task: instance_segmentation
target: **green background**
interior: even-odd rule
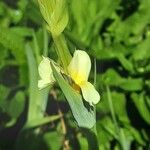
[[[90,82],[94,82],[94,59],[96,58],[97,73],[96,78],[96,87],[101,96],[101,101],[96,105],[97,119],[97,142],[94,135],[85,129],[78,128],[67,102],[63,94],[56,83],[49,92],[49,88],[39,91],[37,87],[37,82],[39,78],[37,68],[42,55],[47,56],[57,61],[57,57],[51,36],[47,31],[36,0],[0,0],[0,150],[26,149],[31,150],[47,150],[68,149],[79,150],[96,149],[98,144],[100,150],[107,150],[111,149],[118,150],[123,149],[120,145],[120,141],[126,150],[136,149],[139,150],[150,150],[150,68],[150,0],[74,0],[68,1],[69,22],[64,32],[70,52],[73,54],[75,49],[79,49],[86,50],[90,56],[93,65],[89,80]],[[35,121],[30,122],[24,131],[23,128],[26,122],[35,119]],[[113,107],[114,114],[110,113]],[[64,118],[59,117],[61,112]],[[46,119],[43,120],[43,113]]]

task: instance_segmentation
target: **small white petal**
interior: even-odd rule
[[[50,64],[50,60],[48,58],[44,57],[43,58],[43,59],[40,63],[38,68],[39,74],[41,78],[42,79],[46,80],[50,80],[50,78],[53,82],[54,78],[52,72],[51,65]]]
[[[84,100],[85,99],[92,107],[94,105],[92,104],[97,104],[100,100],[100,96],[98,92],[96,90],[94,86],[89,82],[85,82],[80,85]]]
[[[38,83],[38,88],[41,89],[45,88],[46,87],[50,84],[50,82],[48,83],[49,82],[44,82],[44,80],[39,80]]]
[[[88,80],[89,75],[91,68],[91,61],[89,55],[84,51],[80,50],[76,50],[74,53],[73,57],[68,67],[68,71],[73,80],[77,83],[75,84],[80,84],[80,83]]]
[[[52,71],[50,63],[50,60],[48,58],[44,57],[43,58],[43,59],[40,63],[38,68],[39,74],[41,78],[41,80],[39,80],[38,87],[40,88],[44,87],[49,84],[55,81]]]

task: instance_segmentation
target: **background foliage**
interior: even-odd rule
[[[101,95],[101,101],[97,106],[97,129],[98,145],[101,150],[114,149],[121,149],[120,142],[125,150],[134,149],[150,149],[150,132],[149,128],[150,122],[150,56],[150,1],[148,0],[82,0],[73,0],[68,2],[69,18],[69,23],[64,33],[71,53],[76,49],[81,49],[85,50],[89,53],[94,64],[94,58],[96,58],[97,72],[96,86]],[[0,3],[0,149],[4,150],[15,149],[40,149],[73,149],[87,149],[97,145],[94,140],[93,135],[84,129],[79,129],[76,124],[70,110],[69,106],[57,84],[49,92],[49,88],[39,91],[37,87],[38,74],[37,67],[41,59],[41,55],[48,56],[56,60],[57,57],[55,53],[52,39],[49,33],[47,33],[44,22],[40,13],[38,5],[36,0],[1,0]],[[89,80],[93,81],[94,71],[94,65],[92,72]]]

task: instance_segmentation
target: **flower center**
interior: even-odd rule
[[[79,94],[81,90],[80,88],[77,84],[73,83],[72,86],[73,90],[74,88]]]
[[[83,75],[76,72],[73,72],[69,75],[71,75],[71,77],[77,85],[78,85],[82,84],[85,80],[84,76]]]

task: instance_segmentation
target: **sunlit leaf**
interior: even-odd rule
[[[88,109],[89,105],[88,107],[84,105],[83,100],[80,94],[79,94],[69,85],[68,84],[63,78],[56,70],[53,65],[51,65],[52,67],[53,73],[54,71],[54,76],[59,85],[65,96],[69,104],[74,117],[75,117],[75,118],[77,122],[80,127],[91,128],[93,127],[96,121],[95,120],[95,114],[93,108]]]

